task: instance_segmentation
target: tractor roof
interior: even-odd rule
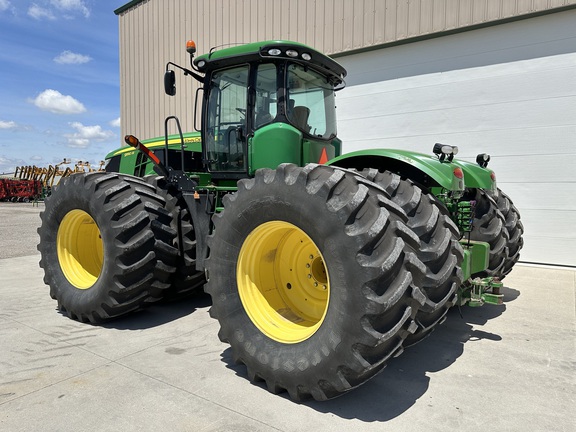
[[[213,70],[241,64],[250,61],[260,61],[289,60],[301,64],[307,64],[327,74],[336,77],[341,81],[346,75],[346,70],[342,66],[332,59],[308,46],[297,42],[277,40],[264,41],[240,45],[219,49],[212,48],[210,53],[199,56],[194,61],[195,66],[202,72],[207,72]]]

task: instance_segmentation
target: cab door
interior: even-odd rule
[[[246,176],[247,170],[247,148],[246,144],[248,103],[249,65],[245,65],[237,67],[218,71],[212,73],[206,113],[206,126],[203,132],[209,172],[213,172],[213,177],[228,178],[240,178]]]

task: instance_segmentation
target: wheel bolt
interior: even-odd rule
[[[312,275],[310,274],[308,274],[308,278],[311,279],[312,277]]]
[[[306,264],[306,268],[310,268],[311,267],[310,264]]]
[[[318,283],[316,282],[314,282],[314,286],[317,287],[318,285]]]

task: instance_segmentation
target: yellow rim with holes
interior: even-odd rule
[[[72,285],[79,289],[87,289],[93,286],[102,271],[103,263],[103,244],[98,226],[92,217],[83,210],[75,209],[66,214],[59,226],[56,244],[60,266],[65,276]]]
[[[289,344],[301,342],[312,336],[322,324],[327,312],[330,293],[330,283],[323,256],[316,245],[306,233],[294,225],[283,221],[272,221],[260,225],[249,234],[242,246],[237,264],[237,282],[240,298],[245,310],[255,326],[267,336],[276,341]]]

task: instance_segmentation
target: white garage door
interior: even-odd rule
[[[525,244],[520,261],[561,265],[576,266],[576,60],[576,10],[554,14],[414,43],[337,58],[348,70],[347,87],[337,94],[339,134],[344,143],[344,152],[370,148],[404,148],[431,154],[433,143],[438,142],[459,146],[459,158],[474,161],[478,153],[486,152],[492,156],[490,167],[496,171],[499,187],[507,193],[519,208],[525,229]]]

